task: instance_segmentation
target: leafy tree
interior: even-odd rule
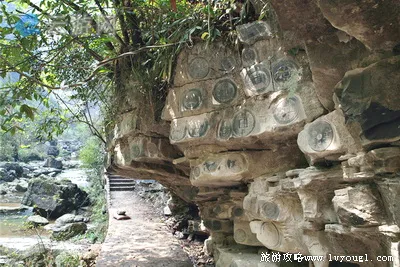
[[[143,88],[161,93],[170,84],[176,55],[185,46],[190,46],[197,40],[213,41],[224,34],[235,43],[234,25],[248,20],[249,0],[243,4],[226,0],[201,2],[154,0],[149,1],[143,0],[93,0],[89,1],[55,0],[32,1],[28,0],[9,0],[0,2],[0,78],[0,111],[2,131],[14,133],[23,129],[23,120],[37,118],[39,113],[43,114],[37,124],[38,128],[35,132],[38,139],[51,139],[53,134],[59,134],[72,122],[84,122],[92,133],[105,143],[103,127],[95,123],[91,114],[92,107],[101,106],[101,111],[106,114],[112,114],[116,111],[109,103],[120,87],[120,73],[128,69],[138,83],[138,88]]]

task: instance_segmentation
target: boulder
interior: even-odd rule
[[[23,198],[22,204],[29,206],[35,206],[35,210],[40,214],[49,218],[58,218],[64,214],[69,213],[81,207],[89,204],[89,201],[87,193],[83,191],[75,184],[67,180],[60,181],[56,181],[49,179],[43,179],[38,178],[30,180],[28,189]]]
[[[33,151],[28,153],[27,154],[22,156],[20,154],[20,160],[23,162],[28,163],[26,162],[37,161],[41,161],[43,160],[43,156],[37,152]]]
[[[27,182],[22,180],[23,181],[21,181],[17,184],[15,186],[15,190],[18,192],[26,192],[27,190],[28,184]]]
[[[46,161],[44,167],[48,167],[58,169],[62,169],[63,167],[63,165],[62,160],[53,158],[54,157],[48,157]]]
[[[50,146],[47,151],[47,155],[56,157],[58,156],[60,152],[58,148],[56,147],[58,146]]]
[[[0,181],[6,182],[10,182],[12,181],[17,177],[13,176],[3,168],[0,168]]]
[[[2,180],[6,182],[10,182],[17,178],[22,177],[24,171],[22,167],[17,163],[6,163],[0,165],[0,180]]]
[[[74,222],[83,222],[87,223],[89,220],[89,218],[87,217],[85,217],[81,215],[76,215],[74,219]]]
[[[50,147],[51,146],[55,146],[56,147],[58,143],[58,141],[56,140],[52,140],[50,141],[49,142]]]
[[[68,214],[70,213],[66,214],[65,214],[60,217],[56,219],[55,223],[58,225],[66,225],[66,224],[74,222],[75,216],[74,214]]]
[[[34,225],[46,225],[50,222],[47,219],[41,216],[38,215],[34,215],[27,218],[27,220],[28,222],[33,224]]]
[[[42,175],[48,175],[53,177],[53,175],[57,175],[57,174],[61,173],[61,169],[49,168],[43,168],[43,167],[40,169],[34,170],[31,176],[38,177]]]
[[[18,163],[6,163],[4,166],[4,167],[7,171],[11,171],[11,170],[15,171],[16,177],[20,177],[22,176],[24,171],[22,166]]]
[[[81,222],[76,222],[78,223],[72,223],[62,226],[58,228],[54,228],[53,231],[52,235],[52,239],[59,241],[67,240],[77,235],[85,233],[87,229],[87,225],[85,223]]]

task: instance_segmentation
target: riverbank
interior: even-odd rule
[[[27,218],[34,214],[33,207],[21,205],[21,202],[27,193],[28,187],[34,180],[45,181],[49,181],[62,184],[68,180],[81,189],[88,192],[92,190],[88,176],[88,170],[82,167],[80,161],[63,161],[63,169],[54,171],[51,169],[43,167],[44,162],[19,163],[24,170],[22,177],[9,182],[4,182],[0,185],[0,189],[4,191],[0,198],[0,265],[17,266],[26,266],[26,259],[33,255],[37,258],[41,254],[49,258],[43,260],[54,261],[57,256],[63,253],[63,257],[81,261],[82,259],[95,257],[92,252],[99,249],[93,246],[93,243],[101,241],[93,238],[97,225],[96,219],[91,217],[95,212],[97,216],[99,211],[94,211],[93,207],[96,203],[92,202],[92,206],[84,207],[80,207],[76,210],[73,210],[71,215],[72,221],[65,221],[61,222],[54,219],[49,218],[49,224],[45,226],[33,227],[34,225],[27,223]],[[67,227],[74,224],[85,224],[85,230],[71,239],[58,241],[54,240],[54,230]],[[26,182],[25,193],[19,192],[14,188],[22,181]],[[83,266],[92,266],[89,259],[88,264]],[[98,196],[101,192],[94,194]],[[54,193],[54,198],[58,195]]]

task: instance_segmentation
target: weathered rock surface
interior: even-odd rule
[[[63,168],[63,164],[61,159],[57,159],[53,157],[48,157],[50,158],[47,158],[45,163],[44,166],[45,167],[53,168],[57,169],[61,169]]]
[[[89,204],[87,193],[78,188],[76,184],[74,184],[67,180],[65,181],[56,181],[49,179],[38,178],[30,180],[28,189],[24,196],[22,203],[28,206],[34,206],[36,211],[42,215],[51,218],[56,218],[77,209],[82,206],[85,206]]]
[[[53,231],[51,237],[56,240],[59,241],[67,240],[77,235],[85,233],[87,229],[87,225],[85,223],[81,222],[76,222],[78,223],[71,223],[58,227],[52,229]]]
[[[61,169],[51,168],[42,167],[42,168],[34,170],[32,173],[32,177],[38,177],[42,175],[49,175],[53,177],[57,174],[61,173],[62,170]]]
[[[396,84],[400,84],[400,56],[397,56],[377,62],[363,69],[357,69],[347,72],[343,79],[336,87],[336,92],[340,106],[344,112],[346,120],[346,125],[356,141],[360,142],[365,146],[369,146],[373,144],[379,144],[397,141],[400,139],[400,98]]]
[[[335,27],[347,33],[357,39],[361,41],[364,45],[370,49],[391,51],[395,45],[400,41],[400,32],[397,26],[400,22],[399,15],[400,3],[397,1],[385,1],[377,2],[365,0],[358,1],[338,0],[340,1],[319,0],[318,3],[321,10],[325,18]]]
[[[50,146],[49,146],[47,151],[47,155],[57,157],[60,153],[60,152],[57,146],[56,145],[52,145]]]
[[[27,220],[28,222],[33,224],[36,225],[46,225],[50,222],[47,219],[41,216],[37,215],[34,215],[27,218]]]
[[[55,223],[58,225],[63,225],[74,222],[74,220],[76,216],[77,215],[67,213],[56,219]]]
[[[13,181],[14,179],[22,177],[22,176],[24,172],[23,167],[18,163],[1,163],[0,166],[0,181],[9,182]]]
[[[190,49],[184,49],[177,58],[174,81],[156,112],[143,103],[154,103],[150,97],[125,89],[116,104],[121,107],[117,122],[109,129],[108,144],[108,172],[140,179],[157,180],[187,202],[198,204],[203,223],[211,235],[205,245],[207,253],[214,254],[217,266],[331,266],[329,261],[300,262],[260,263],[259,247],[274,253],[291,253],[327,257],[331,255],[366,255],[372,259],[379,255],[394,256],[393,266],[399,266],[400,218],[399,202],[400,188],[400,80],[399,35],[400,3],[393,1],[342,0],[270,1],[254,0],[256,13],[267,10],[267,20],[238,26],[239,46],[232,48],[221,42],[211,44],[197,43]],[[350,259],[337,266],[385,267],[390,265],[386,262],[361,262]],[[121,89],[133,84],[129,73],[125,73],[126,84]]]

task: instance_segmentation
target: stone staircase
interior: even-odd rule
[[[135,179],[127,178],[121,176],[115,175],[108,175],[109,190],[112,191],[133,191],[135,188],[136,183]]]

